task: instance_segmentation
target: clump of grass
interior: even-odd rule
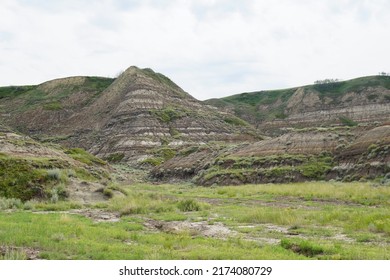
[[[68,177],[71,177],[74,175],[74,171],[70,169],[66,170],[62,170],[58,168],[54,168],[56,169],[51,169],[47,170],[47,177],[49,181],[52,181],[65,183],[68,181]],[[70,173],[70,176],[69,175]]]
[[[74,159],[88,165],[95,165],[93,164],[102,165],[106,165],[106,162],[99,158],[95,156],[94,156],[83,149],[79,148],[74,148],[66,151],[64,152]]]
[[[309,257],[314,257],[316,256],[324,253],[324,248],[316,244],[312,244],[312,243],[306,240],[302,240],[296,239],[297,240],[287,239],[282,239],[281,242],[281,246],[286,249],[289,250],[293,251],[295,253],[303,255]]]
[[[153,115],[158,118],[161,122],[166,123],[170,123],[177,119],[179,119],[189,115],[189,112],[183,108],[173,107],[167,107],[160,110],[154,110],[150,111],[150,114]]]
[[[108,197],[106,198],[110,198],[114,197],[114,193],[112,189],[108,188],[105,188],[103,191],[104,196]]]
[[[141,160],[141,164],[148,164],[152,166],[157,166],[168,160],[173,158],[176,154],[176,151],[170,148],[165,146],[166,147],[159,148],[151,151],[151,153],[154,155],[151,157],[147,158],[142,161]]]
[[[114,197],[110,202],[108,206],[109,210],[117,211],[121,213],[122,216],[126,215],[139,214],[164,213],[174,211],[174,201],[168,198],[160,197],[162,196],[154,194],[136,193],[128,193],[127,196]]]
[[[346,126],[353,127],[358,125],[358,123],[354,121],[353,120],[348,118],[344,116],[340,116],[339,119],[342,124]]]
[[[61,110],[63,108],[61,103],[57,101],[49,103],[43,105],[43,108],[46,110],[54,111]]]
[[[230,117],[225,117],[224,120],[226,123],[236,126],[249,126],[249,124],[245,121],[237,117],[233,116],[228,116]]]
[[[115,153],[111,154],[104,159],[111,163],[117,163],[121,161],[124,157],[125,156],[124,153]]]
[[[187,199],[185,200],[179,201],[177,204],[178,209],[183,212],[201,211],[201,206],[196,200],[192,199]]]
[[[322,156],[314,157],[311,159],[306,163],[302,165],[301,170],[302,175],[303,175],[308,178],[316,180],[320,180],[324,179],[327,172],[331,170],[333,165],[333,161],[331,157],[324,155],[326,156]]]
[[[158,157],[157,158],[155,157],[149,157],[151,158],[147,158],[141,161],[141,164],[145,164],[153,166],[157,166],[162,164],[163,163],[163,159]]]
[[[192,147],[188,147],[183,149],[179,151],[179,155],[182,156],[187,156],[198,151],[199,150],[199,146],[190,146]]]

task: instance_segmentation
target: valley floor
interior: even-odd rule
[[[139,184],[128,186],[116,186],[113,198],[106,201],[87,204],[69,201],[53,203],[31,202],[22,203],[11,199],[0,199],[0,259],[390,259],[390,187],[374,183],[306,182],[308,183],[252,185],[228,187],[198,187],[187,184],[166,185]]]

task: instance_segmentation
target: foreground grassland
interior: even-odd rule
[[[140,184],[129,186],[112,186],[108,191],[113,198],[103,202],[87,205],[71,202],[59,202],[52,204],[0,199],[0,259],[11,259],[39,258],[46,259],[390,259],[390,187],[364,183],[312,182],[313,183],[252,185],[228,187],[197,187],[189,185],[162,185]]]

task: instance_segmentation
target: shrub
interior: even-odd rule
[[[151,158],[147,158],[141,161],[141,164],[148,164],[152,166],[157,166],[161,164],[162,164],[163,160],[162,158],[157,157],[153,157]]]
[[[104,159],[111,163],[117,163],[121,161],[124,157],[125,155],[122,153],[113,153],[115,154],[111,154]]]
[[[44,104],[43,107],[45,110],[55,111],[60,110],[63,108],[61,103],[59,102],[52,102],[50,103]]]
[[[179,202],[178,202],[177,206],[180,211],[185,212],[200,211],[201,209],[201,208],[200,204],[196,201],[192,199],[186,199],[188,200],[183,200]]]
[[[106,197],[111,198],[115,195],[114,194],[113,190],[109,188],[105,188],[103,191],[103,193]]]
[[[47,176],[49,180],[51,180],[60,181],[61,177],[61,171],[58,169],[52,169],[47,171]]]
[[[83,149],[79,148],[74,148],[66,151],[64,152],[74,159],[81,162],[86,164],[89,165],[97,164],[102,165],[106,165],[106,162],[99,158],[94,156]]]
[[[154,110],[150,111],[150,114],[153,115],[158,118],[161,122],[165,123],[169,123],[174,121],[174,120],[182,118],[188,115],[189,113],[185,110],[181,108],[167,107],[166,108],[159,110]]]
[[[339,119],[342,124],[350,127],[357,126],[358,124],[357,122],[353,121],[354,120],[348,118],[344,116],[340,116]]]
[[[0,196],[0,210],[13,209],[21,209],[23,206],[23,204],[21,200],[20,199],[10,198],[1,198]]]
[[[237,117],[233,116],[228,116],[230,117],[225,117],[224,120],[226,123],[237,126],[249,126],[249,124],[245,121]]]

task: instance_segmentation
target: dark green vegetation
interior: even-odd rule
[[[15,97],[19,95],[24,94],[35,89],[36,89],[37,86],[33,85],[34,86],[14,86],[4,87],[0,87],[0,99],[10,97]]]
[[[15,259],[29,258],[28,251],[37,251],[37,258],[54,259],[390,259],[389,247],[390,233],[390,188],[374,186],[370,183],[303,183],[284,185],[248,185],[244,186],[205,188],[186,185],[135,185],[122,188],[127,196],[114,197],[110,200],[92,205],[88,209],[79,204],[59,202],[55,203],[22,202],[0,199],[0,208],[14,208],[10,213],[0,213],[0,238],[2,245],[10,249],[10,253],[0,258]],[[100,216],[119,217],[112,221],[104,221]],[[39,211],[53,209],[62,213],[53,212],[43,215]],[[22,209],[33,210],[27,212]]]

